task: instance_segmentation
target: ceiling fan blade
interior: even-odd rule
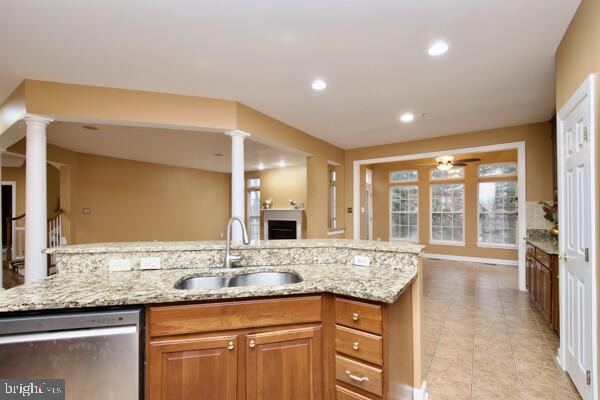
[[[462,163],[477,162],[482,160],[479,158],[468,158],[464,159],[454,160],[456,161],[455,164],[456,166],[456,163]]]
[[[456,162],[451,165],[455,166],[467,166],[468,164],[464,162]]]

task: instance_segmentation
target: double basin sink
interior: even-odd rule
[[[211,276],[191,277],[178,282],[175,286],[176,289],[184,290],[199,289],[215,289],[229,287],[264,286],[270,286],[292,284],[302,282],[302,278],[298,274],[289,272],[255,272],[253,273],[247,273],[231,276]]]

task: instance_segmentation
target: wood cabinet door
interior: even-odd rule
[[[549,269],[543,266],[541,269],[542,273],[542,284],[543,288],[542,293],[542,312],[545,318],[550,323],[552,319],[552,275]]]
[[[532,272],[533,267],[532,266],[533,262],[533,258],[531,255],[527,254],[526,259],[526,288],[531,296],[532,292],[532,288],[533,290],[532,282],[532,278],[533,270]]]
[[[320,326],[283,330],[247,335],[245,343],[246,349],[246,399],[251,400],[321,400],[323,396],[322,365],[322,351],[321,330]]]
[[[237,350],[238,344],[236,335],[221,336],[170,340],[151,342],[149,350],[148,381],[147,387],[148,391],[146,398],[150,400],[236,400],[237,386]]]

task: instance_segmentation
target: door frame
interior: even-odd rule
[[[518,176],[518,191],[519,195],[518,210],[519,219],[518,240],[518,263],[519,289],[526,292],[526,285],[525,276],[526,270],[525,266],[526,258],[526,243],[525,239],[526,233],[526,200],[526,141],[519,141],[517,142],[503,143],[466,148],[456,149],[443,149],[433,152],[422,153],[357,160],[353,161],[353,210],[360,210],[361,199],[360,168],[363,165],[404,161],[426,158],[435,158],[441,154],[456,155],[468,153],[482,153],[506,150],[517,150]],[[360,213],[354,211],[353,216],[353,236],[354,240],[359,240],[361,223]]]
[[[12,186],[12,218],[16,217],[16,181],[0,181],[0,185]],[[14,224],[12,227],[12,235],[13,239],[15,238],[15,234],[16,232]],[[15,251],[15,244],[13,240],[12,250],[11,248],[13,255]],[[1,232],[1,235],[5,235],[5,232]],[[0,216],[1,218],[1,213]],[[1,228],[1,223],[0,226]]]
[[[561,141],[564,119],[584,98],[589,97],[589,106],[590,126],[589,135],[590,157],[590,187],[595,189],[590,191],[591,209],[590,259],[591,273],[591,300],[592,358],[592,399],[598,399],[598,332],[597,325],[598,321],[597,292],[597,219],[596,203],[598,198],[597,190],[596,129],[596,101],[595,97],[596,75],[592,73],[575,92],[566,104],[562,107],[557,116],[557,151],[559,191],[559,204],[565,204],[564,193],[559,189],[564,186],[563,171],[565,167],[560,155],[562,151],[562,145]],[[566,311],[566,282],[561,279],[559,299],[560,309],[560,346],[557,356],[557,361],[563,370],[567,369],[564,361],[566,357]],[[559,276],[566,276],[564,263],[559,260]],[[559,254],[565,254],[564,244],[559,238]],[[559,213],[559,226],[565,224],[565,216]]]
[[[370,185],[368,192],[368,203],[366,209],[367,216],[366,220],[367,228],[366,230],[369,240],[373,240],[373,198],[373,170],[369,168],[365,168],[365,191],[367,191],[367,184]],[[371,182],[372,183],[368,184],[366,177],[370,175]]]

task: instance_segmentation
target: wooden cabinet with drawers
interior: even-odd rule
[[[559,334],[559,286],[558,257],[547,253],[528,242],[526,254],[526,287],[532,300],[544,318],[557,334]]]
[[[394,304],[377,303],[328,294],[190,304],[151,306],[146,307],[146,362],[145,399],[150,400],[336,400],[381,400],[412,399],[412,388],[422,382],[420,330],[421,308],[420,288],[416,292],[413,283]]]

